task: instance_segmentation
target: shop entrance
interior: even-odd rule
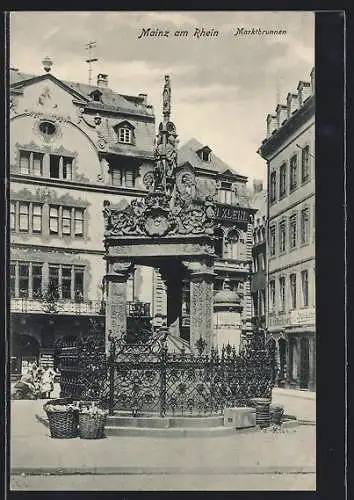
[[[300,341],[300,388],[308,389],[309,383],[309,340],[306,338],[302,338]]]

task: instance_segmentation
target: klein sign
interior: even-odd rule
[[[221,205],[215,205],[215,219],[227,221],[244,222],[249,222],[249,218],[250,214],[248,210],[237,207],[233,207]]]

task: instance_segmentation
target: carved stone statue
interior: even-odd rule
[[[163,91],[163,115],[169,118],[171,111],[171,94],[170,79],[169,75],[165,75],[165,83]]]

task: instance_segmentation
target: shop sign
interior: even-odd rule
[[[41,353],[40,356],[40,360],[39,362],[40,366],[44,368],[44,369],[49,368],[53,368],[54,366],[54,357],[52,353]]]
[[[233,207],[221,205],[215,205],[215,218],[219,220],[225,221],[244,222],[249,222],[249,211],[238,207]]]
[[[301,325],[314,324],[316,320],[315,308],[308,308],[310,309],[295,310],[290,312],[290,321],[291,325]]]
[[[283,315],[275,316],[269,316],[268,319],[267,324],[268,322],[268,327],[279,326],[287,326],[289,323],[289,315],[287,314],[281,314]]]

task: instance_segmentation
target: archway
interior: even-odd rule
[[[38,340],[33,336],[29,334],[20,334],[15,336],[14,337],[13,342],[11,346],[11,373],[20,375],[26,372],[30,364],[33,364],[34,362],[38,362],[39,356],[39,348],[40,346]]]

